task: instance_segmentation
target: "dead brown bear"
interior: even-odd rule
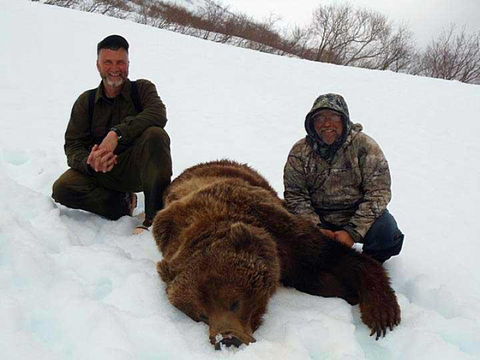
[[[154,220],[153,234],[164,259],[157,264],[158,273],[165,283],[169,302],[196,321],[203,321],[209,325],[210,340],[218,349],[221,344],[238,346],[255,342],[252,334],[260,325],[269,300],[280,284],[314,295],[343,298],[351,304],[359,304],[363,322],[372,329],[371,335],[376,334],[377,339],[400,322],[400,308],[386,272],[376,261],[324,236],[312,222],[291,214],[284,208],[282,201],[264,178],[248,166],[227,160],[221,160],[197,165],[186,170],[172,182],[165,194],[165,209],[158,213]]]

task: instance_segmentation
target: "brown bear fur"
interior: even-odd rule
[[[220,340],[227,345],[254,342],[253,333],[260,325],[269,300],[280,284],[311,294],[328,297],[340,297],[352,304],[360,304],[362,320],[378,337],[400,322],[400,308],[386,272],[376,261],[324,236],[312,222],[303,218],[290,214],[269,184],[261,175],[246,165],[226,160],[222,160],[198,165],[187,169],[170,184],[165,195],[165,209],[158,213],[154,220],[153,232],[157,245],[163,256],[163,260],[157,264],[158,273],[165,283],[168,299],[176,307],[196,321],[203,321],[210,325],[210,341],[217,345]]]

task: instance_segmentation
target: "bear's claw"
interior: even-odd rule
[[[395,298],[395,302],[388,311],[374,311],[371,306],[361,306],[362,319],[367,326],[371,329],[370,336],[376,335],[376,340],[386,335],[388,328],[392,332],[394,327],[399,325],[401,321],[400,308],[396,302]]]

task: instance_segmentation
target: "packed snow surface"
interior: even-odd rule
[[[290,59],[217,44],[129,22],[23,0],[0,0],[0,38],[1,42],[0,73],[1,124],[0,143],[0,359],[231,359],[480,359],[480,222],[477,214],[480,203],[480,120],[480,86]],[[385,263],[402,310],[402,324],[384,338],[376,342],[359,318],[358,306],[352,307],[342,300],[321,298],[283,288],[272,298],[263,324],[255,334],[256,343],[233,350],[216,351],[209,343],[207,325],[194,322],[167,302],[164,285],[156,274],[155,263],[162,258],[150,233],[132,237],[131,233],[139,218],[125,217],[115,222],[55,204],[50,197],[52,183],[68,168],[63,150],[64,133],[73,103],[81,91],[98,86],[99,78],[95,66],[97,42],[111,33],[123,34],[130,42],[131,77],[152,79],[167,107],[175,175],[198,162],[226,158],[246,162],[263,174],[282,197],[282,170],[291,146],[304,135],[303,120],[317,95],[331,91],[345,95],[353,120],[363,124],[365,132],[377,140],[389,160],[393,181],[393,199],[389,207],[406,236],[402,255]],[[143,210],[142,196],[137,212]]]

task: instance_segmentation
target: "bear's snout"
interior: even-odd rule
[[[242,345],[241,339],[240,341],[237,337],[228,337],[224,338],[218,342],[215,343],[215,350],[221,350],[221,346],[223,345],[227,347],[228,348],[232,346],[232,345],[236,347],[237,348],[241,346],[239,345]]]
[[[221,350],[222,346],[227,347],[231,347],[232,345],[238,348],[243,344],[248,345],[251,343],[256,342],[255,338],[249,334],[242,332],[235,331],[229,330],[224,330],[226,331],[219,332],[213,337],[211,331],[210,340],[211,344],[215,346],[215,350]]]

